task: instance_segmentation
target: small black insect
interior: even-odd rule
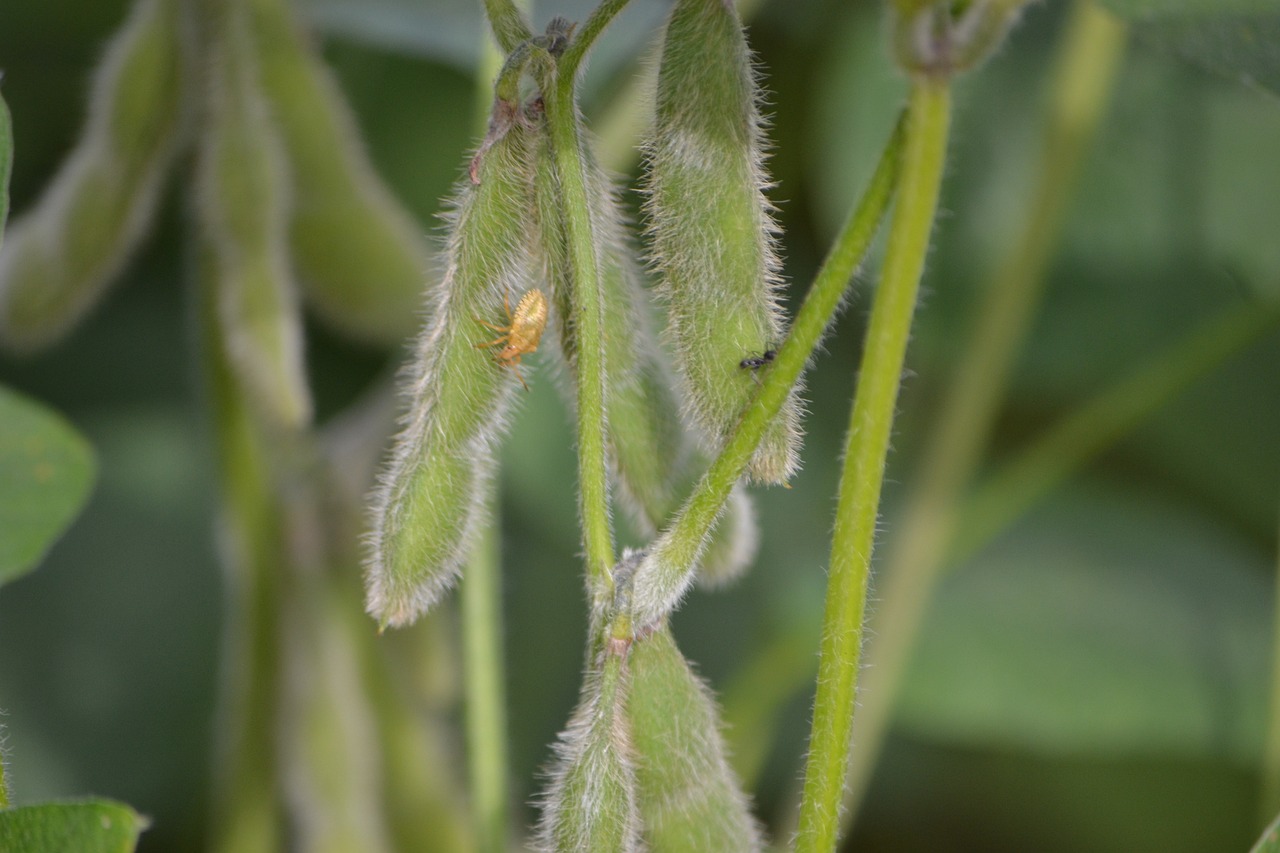
[[[778,351],[774,348],[769,348],[760,354],[747,357],[740,361],[739,365],[741,369],[758,370],[768,364],[772,363],[776,357]]]

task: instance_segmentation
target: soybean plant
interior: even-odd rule
[[[420,710],[451,703],[447,686],[426,697],[388,656],[389,636],[374,644],[374,624],[351,612],[349,586],[363,561],[364,608],[381,630],[406,627],[438,605],[484,544],[499,450],[524,380],[515,367],[550,327],[577,431],[578,492],[589,630],[579,702],[558,741],[533,840],[543,851],[759,851],[767,842],[727,758],[716,701],[676,645],[668,620],[697,578],[712,587],[741,575],[756,554],[757,534],[747,484],[786,486],[800,466],[802,376],[893,201],[886,255],[865,344],[838,495],[814,721],[796,849],[834,850],[853,708],[869,565],[894,405],[944,168],[953,76],[978,64],[1002,39],[1025,0],[892,0],[891,47],[913,91],[862,198],[855,204],[794,319],[784,317],[778,229],[769,197],[762,87],[742,23],[730,0],[676,0],[660,40],[652,127],[643,143],[642,223],[630,221],[579,109],[577,88],[587,53],[627,0],[604,0],[580,26],[556,17],[538,34],[512,0],[485,0],[485,12],[504,57],[487,125],[453,192],[437,279],[418,228],[374,176],[339,93],[282,0],[141,0],[100,66],[83,140],[44,196],[16,225],[0,259],[0,337],[16,349],[48,345],[90,309],[144,237],[165,178],[194,149],[192,244],[200,350],[224,483],[222,531],[233,603],[213,847],[263,853],[287,846],[338,851],[498,849],[508,840],[500,819],[463,822],[446,772],[427,774],[443,751]],[[421,302],[426,314],[402,381],[401,427],[367,500],[371,518],[362,559],[355,556],[353,506],[341,499],[340,425],[317,427],[305,365],[303,305],[353,339],[395,344],[409,331]],[[617,554],[612,521],[616,494],[649,544]],[[381,440],[388,404],[351,414],[366,445]],[[656,278],[651,305],[644,269]]]
[[[941,179],[951,76],[985,57],[1010,25],[1020,3],[976,3],[957,13],[948,4],[900,2],[895,8],[894,47],[915,91],[861,202],[856,205],[789,331],[782,313],[776,227],[768,198],[758,80],[740,18],[724,0],[677,0],[663,35],[657,76],[655,122],[644,148],[644,247],[638,247],[575,102],[581,60],[625,0],[603,3],[579,30],[557,18],[537,36],[514,4],[489,0],[485,8],[507,60],[499,77],[489,130],[472,160],[470,198],[506,187],[482,224],[478,206],[452,223],[449,270],[471,246],[483,247],[494,267],[485,280],[513,294],[548,285],[578,427],[580,498],[590,620],[586,671],[576,711],[560,738],[536,840],[542,850],[758,850],[765,842],[725,756],[714,700],[676,647],[666,621],[699,572],[713,579],[737,574],[754,552],[754,531],[739,480],[785,485],[799,466],[801,372],[836,311],[893,195],[898,197],[850,430],[832,554],[831,597],[799,845],[808,849],[833,849],[839,770],[845,763],[872,533],[899,376]],[[464,311],[445,311],[453,299],[472,307],[469,280],[450,272],[408,386],[409,412],[382,489],[375,493],[375,525],[398,536],[451,545],[388,553],[378,536],[367,572],[369,607],[384,624],[405,621],[436,601],[469,544],[480,470],[492,467],[498,417],[486,424],[484,441],[473,439],[462,414],[450,433],[440,401],[501,382],[502,367],[477,358],[451,376],[436,365],[474,327]],[[610,483],[653,537],[648,547],[613,554]],[[645,255],[655,275],[676,369],[667,368],[653,334],[635,255]],[[454,466],[452,478],[406,479],[406,459],[423,466]],[[522,243],[516,236],[526,218],[534,219],[537,239]],[[476,448],[463,459],[453,447]]]

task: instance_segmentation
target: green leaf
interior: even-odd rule
[[[0,583],[11,581],[34,568],[84,504],[94,478],[94,460],[88,443],[56,414],[8,389],[0,388]]]
[[[1145,40],[1160,44],[1192,62],[1214,72],[1280,95],[1280,17],[1274,0],[1105,0],[1105,4],[1118,15],[1132,22],[1138,35]]]
[[[1157,20],[1139,27],[1139,36],[1163,44],[1185,58],[1211,71],[1280,96],[1280,15],[1267,15],[1225,15],[1208,20],[1192,17],[1181,17],[1168,20]]]
[[[9,185],[12,163],[12,134],[10,114],[4,100],[0,96],[0,246],[3,242],[3,233],[7,217],[9,202]]]
[[[899,703],[899,722],[915,733],[950,742],[991,744],[1048,755],[1105,756],[1158,756],[1220,760],[1246,768],[1257,764],[1265,720],[1271,606],[1269,555],[1211,519],[1151,495],[1095,486],[1071,490],[942,583],[923,633]]]
[[[128,853],[134,850],[139,835],[149,824],[148,820],[127,806],[105,800],[85,800],[70,802],[48,803],[9,810],[0,811],[0,853]]]

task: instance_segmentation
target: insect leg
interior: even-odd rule
[[[478,349],[486,348],[494,346],[498,344],[506,342],[509,338],[509,334],[505,334],[495,339],[487,342],[474,344],[474,347]]]

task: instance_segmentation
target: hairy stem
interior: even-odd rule
[[[484,0],[485,13],[493,35],[499,47],[504,54],[510,54],[522,43],[533,37],[524,9],[512,0]]]
[[[604,322],[597,243],[590,220],[582,142],[574,96],[572,72],[564,70],[563,63],[556,80],[544,93],[554,166],[563,204],[563,223],[568,246],[568,271],[573,283],[573,321],[577,336],[577,410],[580,507],[589,587],[594,601],[608,601],[611,589],[610,570],[614,561],[607,480],[604,342],[602,331]]]
[[[914,81],[909,105],[901,175],[880,285],[874,300],[851,419],[837,505],[815,705],[796,851],[834,851],[839,829],[839,808],[848,758],[867,584],[886,455],[905,353],[942,179],[950,113],[950,94],[948,81],[919,76]]]
[[[626,6],[629,0],[604,0],[593,11],[576,36],[565,50],[558,65],[562,87],[571,91],[578,71],[586,55],[596,40],[608,25]]]
[[[1124,45],[1124,29],[1112,16],[1085,0],[1076,4],[1059,53],[1038,176],[1024,216],[1025,227],[1014,240],[986,294],[924,453],[920,471],[886,564],[883,602],[870,623],[876,665],[868,671],[856,728],[857,753],[852,757],[846,799],[846,821],[853,819],[879,753],[900,674],[956,525],[958,502],[981,457],[1013,363],[1041,297],[1045,275],[1080,164],[1101,118]]]

